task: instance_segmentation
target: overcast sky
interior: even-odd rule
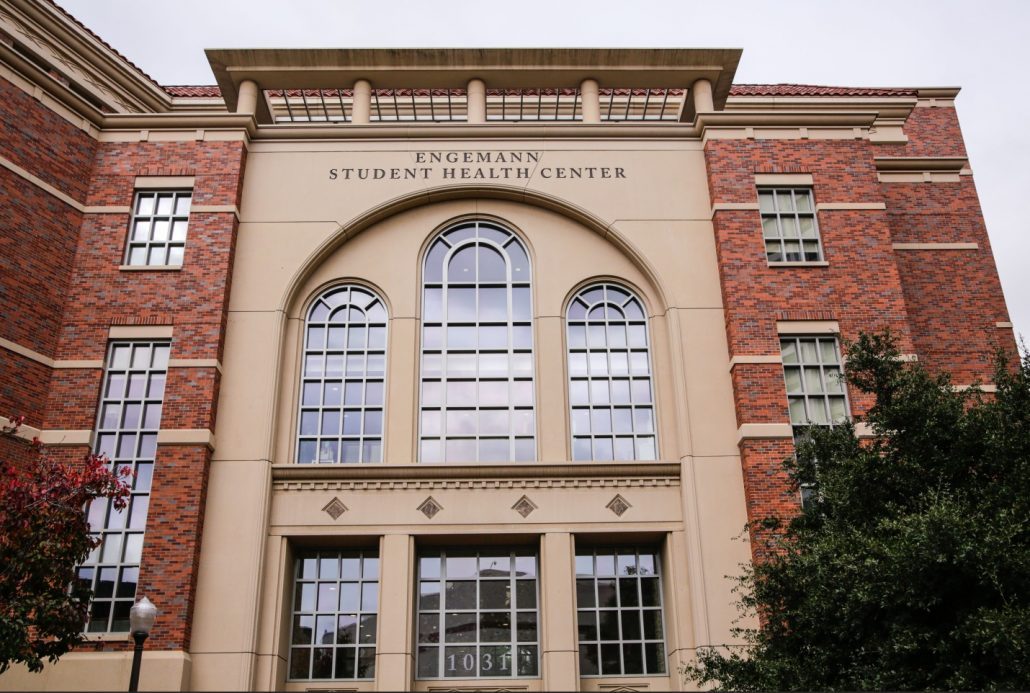
[[[242,47],[726,47],[745,49],[735,80],[739,83],[800,83],[857,86],[959,86],[958,111],[1009,309],[1018,332],[1030,338],[1030,90],[1022,83],[1030,63],[1030,0],[963,2],[952,0],[866,0],[862,2],[690,0],[518,0],[510,3],[485,0],[186,0],[57,0],[59,4],[163,85],[215,83],[202,49]]]

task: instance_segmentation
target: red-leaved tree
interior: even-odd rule
[[[125,508],[130,486],[109,469],[106,458],[89,454],[79,463],[60,462],[37,440],[28,442],[15,435],[25,417],[14,417],[0,431],[5,444],[1,449],[11,450],[13,445],[22,444],[31,447],[19,462],[0,454],[0,674],[15,663],[23,663],[31,671],[41,671],[45,659],[53,663],[81,640],[92,590],[74,579],[75,567],[85,561],[98,542],[92,538],[84,510],[91,499],[102,497],[111,499],[115,508]]]

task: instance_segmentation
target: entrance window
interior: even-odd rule
[[[289,676],[291,680],[344,679],[370,679],[375,677],[375,654],[378,606],[379,560],[374,552],[322,552],[301,555],[296,562],[292,613]]]
[[[487,550],[483,551],[446,551],[424,554],[419,558],[418,581],[419,591],[417,613],[417,676],[422,679],[459,678],[539,677],[539,656],[537,556],[529,551]]]
[[[665,673],[665,653],[659,554],[649,550],[620,549],[576,552],[577,605],[580,669],[582,676],[633,675],[656,675]]]
[[[444,231],[430,246],[425,258],[423,276],[420,433],[420,461],[424,463],[457,462],[526,462],[536,460],[533,347],[530,266],[525,248],[515,234],[493,223],[469,221]]]

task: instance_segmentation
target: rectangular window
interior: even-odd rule
[[[138,266],[182,266],[189,213],[192,195],[192,191],[167,191],[145,190],[136,192],[130,224],[125,260],[127,265]]]
[[[94,452],[108,457],[112,469],[128,468],[134,474],[131,478],[132,491],[128,506],[121,511],[115,510],[107,499],[97,499],[89,505],[88,519],[92,535],[102,541],[78,570],[77,578],[94,590],[87,627],[88,632],[123,632],[129,630],[128,613],[134,601],[150,495],[170,347],[167,342],[118,342],[110,344],[98,411]]]
[[[537,556],[529,550],[503,550],[447,551],[424,554],[419,558],[418,579],[419,593],[417,611],[417,677],[421,679],[462,678],[539,677],[539,661]]]
[[[796,428],[811,425],[830,425],[849,419],[849,411],[843,379],[841,361],[836,337],[782,337],[781,350],[791,423]]]
[[[375,552],[358,552],[322,551],[301,556],[296,560],[293,602],[289,678],[295,680],[344,679],[374,679],[379,583],[379,560]]]
[[[823,260],[820,236],[817,224],[812,190],[807,188],[777,188],[758,188],[759,204],[766,254],[769,263],[788,262],[817,262]]]
[[[576,552],[577,613],[580,669],[581,676],[636,675],[657,675],[666,673],[664,635],[659,555],[654,550],[615,549]]]

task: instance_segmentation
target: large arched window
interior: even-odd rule
[[[481,221],[463,222],[441,233],[430,246],[425,258],[423,277],[423,327],[421,360],[420,461],[426,463],[531,461],[535,459],[534,372],[529,260],[525,248],[515,235],[501,226]]]
[[[332,288],[315,300],[308,313],[305,326],[302,388],[301,386],[297,458],[298,463],[378,463],[382,460],[383,420],[387,313],[381,299],[363,287],[347,285]]]
[[[625,288],[607,282],[585,287],[569,303],[567,314],[568,359],[573,459],[577,461],[654,460],[657,454],[653,385],[651,375],[648,332],[646,318],[640,300]]]

